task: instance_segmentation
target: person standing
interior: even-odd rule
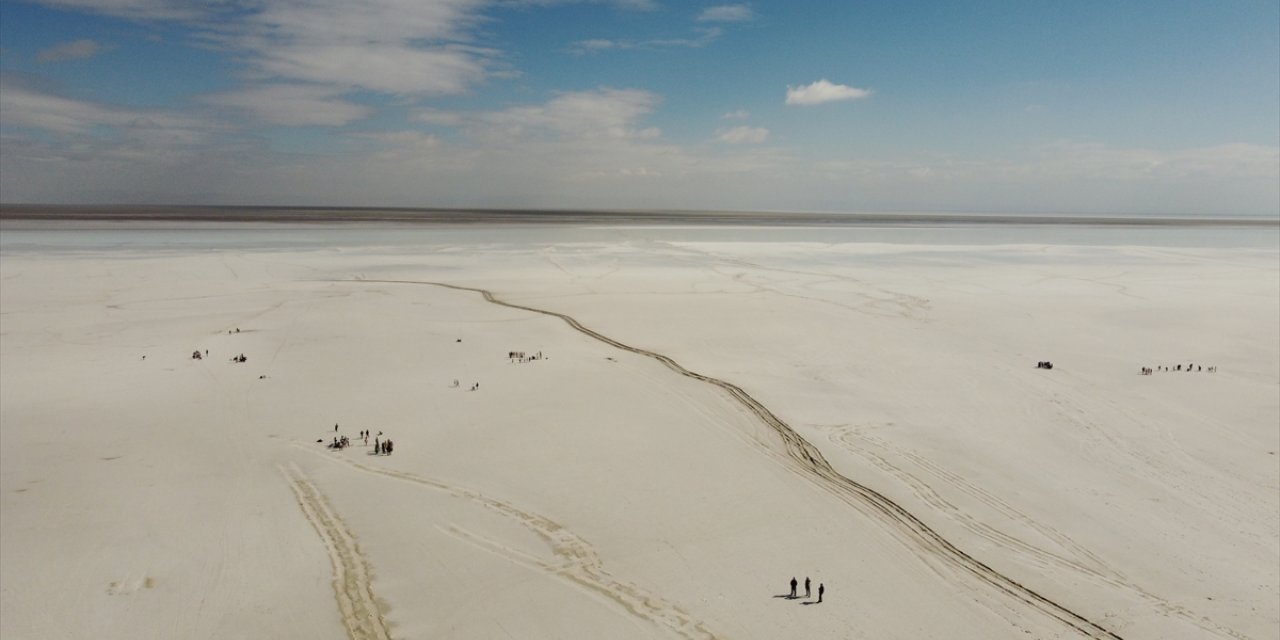
[[[793,599],[797,597],[797,587],[798,583],[794,576],[790,581],[790,591],[789,598]]]
[[[804,582],[805,594],[806,599],[811,597],[811,587],[810,578],[807,576]]]
[[[825,590],[824,584],[820,583],[818,589],[818,603],[822,603]]]

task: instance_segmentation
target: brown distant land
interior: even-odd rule
[[[1279,227],[1280,219],[1219,216],[1117,216],[1061,214],[889,213],[765,212],[670,210],[613,210],[308,207],[161,205],[56,205],[0,204],[0,220],[103,221],[323,223],[470,224],[727,225],[760,226],[841,226],[892,225],[987,224],[1137,226],[1212,226]]]

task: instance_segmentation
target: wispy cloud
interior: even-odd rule
[[[368,116],[372,110],[368,107],[343,100],[338,91],[324,86],[312,85],[263,85],[209,95],[204,98],[205,102],[212,105],[241,109],[248,112],[256,119],[267,124],[292,126],[315,125],[342,125]]]
[[[500,6],[518,7],[537,6],[548,6],[583,3],[609,5],[623,10],[649,11],[658,9],[660,5],[654,0],[497,0],[496,4]]]
[[[270,3],[232,27],[225,41],[249,54],[246,59],[251,69],[269,78],[280,78],[401,95],[458,95],[486,77],[498,52],[470,45],[471,31],[480,20],[482,0],[284,0]]]
[[[571,45],[571,51],[581,54],[586,53],[591,53],[618,48],[631,48],[633,45],[623,42],[608,39],[596,38],[576,42]]]
[[[723,35],[723,30],[718,27],[706,27],[696,29],[692,37],[656,38],[641,40],[633,40],[627,39],[619,40],[596,38],[573,42],[568,49],[569,52],[578,55],[597,53],[612,50],[689,48],[700,48],[710,45]]]
[[[200,18],[219,8],[216,3],[202,2],[198,0],[39,0],[41,4],[63,9],[83,10],[136,20],[182,20]]]
[[[446,126],[460,126],[465,123],[465,119],[462,114],[454,112],[443,111],[435,109],[423,108],[415,111],[409,114],[408,119],[412,122],[417,122],[428,124]]]
[[[726,113],[721,116],[721,119],[728,120],[745,120],[750,116],[749,112],[743,109],[739,109],[734,111]]]
[[[745,4],[730,4],[710,7],[701,12],[696,19],[702,22],[744,22],[754,20],[755,14],[749,6]]]
[[[642,128],[637,124],[641,118],[653,112],[661,99],[651,92],[633,89],[597,89],[599,90],[563,93],[542,105],[514,107],[500,111],[486,112],[468,117],[465,126],[483,137],[498,137],[506,140],[550,136],[554,139],[647,139],[659,136],[661,131],[652,127]]]
[[[786,94],[786,105],[813,105],[836,101],[862,99],[872,94],[870,90],[833,83],[825,79],[821,79],[808,85],[796,86],[797,87],[788,86]]]
[[[895,207],[906,209],[1012,211],[1190,213],[1214,213],[1226,210],[1275,211],[1275,186],[1280,178],[1280,148],[1253,144],[1234,144],[1167,150],[1122,147],[1064,140],[1028,148],[1003,156],[975,157],[939,154],[894,160],[848,159],[815,163],[810,173],[832,187],[814,186],[821,191],[839,185],[858,194],[867,207]]]
[[[211,128],[208,122],[169,110],[127,108],[68,98],[10,81],[0,81],[0,123],[8,126],[34,128],[57,134],[86,134],[103,127],[150,137],[193,141]]]
[[[739,126],[717,132],[717,139],[722,142],[733,144],[741,144],[745,143],[754,144],[758,144],[764,142],[767,138],[769,134],[768,129],[757,127],[743,126]]]
[[[39,52],[36,56],[37,62],[62,62],[93,57],[102,51],[102,47],[97,42],[87,39],[81,39],[57,45]]]
[[[259,81],[287,81],[326,84],[337,90],[363,89],[383,93],[408,96],[460,94],[496,72],[504,72],[500,52],[474,45],[474,32],[484,19],[480,12],[492,3],[488,0],[275,0],[271,2],[199,2],[195,0],[44,0],[44,4],[62,8],[75,8],[142,21],[182,21],[196,30],[198,39],[209,42],[236,55],[252,78]]]
[[[442,143],[438,137],[415,130],[402,130],[398,131],[350,133],[348,138],[372,142],[377,148],[371,156],[374,161],[410,162],[431,154],[438,150]]]

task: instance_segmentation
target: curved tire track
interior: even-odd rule
[[[486,289],[429,281],[391,280],[360,280],[369,283],[426,285],[480,294],[487,302],[514,309],[558,318],[581,333],[618,349],[656,360],[677,374],[713,385],[724,391],[778,434],[784,443],[787,456],[796,464],[801,473],[851,504],[867,507],[905,534],[907,540],[953,568],[969,574],[993,588],[1057,620],[1087,637],[1112,640],[1123,640],[1118,634],[1010,577],[959,548],[900,505],[884,495],[837,472],[817,448],[801,436],[789,425],[740,387],[730,382],[691,371],[666,355],[625,344],[591,329],[566,314],[504,301]]]
[[[302,510],[323,541],[329,553],[334,573],[334,588],[344,625],[351,640],[390,640],[390,636],[371,588],[372,576],[369,567],[354,538],[320,492],[296,466],[280,466],[281,472],[286,476]]]
[[[554,561],[535,558],[454,526],[443,529],[447,533],[514,562],[558,576],[611,600],[633,615],[662,627],[687,640],[713,640],[720,637],[688,612],[637,585],[621,581],[608,572],[601,557],[590,542],[556,522],[542,515],[522,509],[508,502],[487,496],[476,490],[454,486],[441,481],[398,470],[367,465],[346,458],[323,455],[309,447],[294,445],[331,461],[341,463],[354,469],[428,487],[460,499],[471,501],[517,522],[543,540],[552,551]]]

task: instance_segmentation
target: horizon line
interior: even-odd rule
[[[1195,214],[1019,212],[1015,213],[956,211],[828,211],[605,208],[344,206],[320,205],[135,204],[49,204],[0,202],[0,220],[252,222],[293,222],[458,224],[503,222],[545,224],[559,223],[596,224],[694,223],[815,225],[918,223],[1029,224],[1089,224],[1127,226],[1184,225],[1195,226],[1280,226],[1280,214]]]

